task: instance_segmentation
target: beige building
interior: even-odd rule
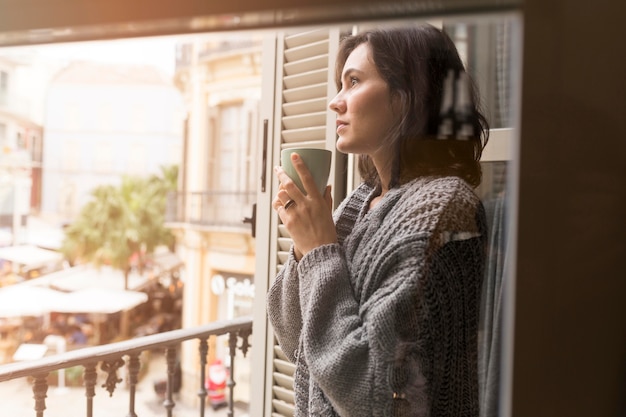
[[[8,234],[0,230],[0,246],[22,242],[23,237],[20,232],[26,224],[28,215],[31,210],[37,211],[40,207],[42,144],[43,128],[39,120],[36,101],[31,97],[19,94],[23,83],[34,78],[30,71],[32,63],[28,57],[0,56],[0,228],[12,231]]]
[[[184,277],[185,281],[183,327],[189,327],[251,314],[254,294],[255,243],[251,221],[244,224],[243,219],[253,217],[258,177],[256,156],[258,139],[258,111],[261,94],[261,41],[249,35],[234,35],[211,38],[202,37],[177,46],[175,83],[183,94],[187,112],[184,146],[179,182],[179,192],[169,200],[168,223],[178,237],[177,251],[185,266]],[[183,386],[196,387],[199,369],[196,346],[189,345],[183,348],[181,360],[184,382]],[[247,385],[250,364],[248,359],[237,361],[238,398],[246,401],[249,397]],[[209,341],[209,365],[216,359],[229,364],[227,340]],[[198,399],[194,390],[187,390],[183,395],[183,401],[191,402]]]
[[[119,184],[123,176],[146,176],[159,173],[162,167],[178,163],[182,139],[182,100],[179,92],[165,74],[159,69],[150,65],[73,61],[59,71],[48,87],[45,109],[43,151],[43,177],[41,213],[49,218],[67,222],[74,221],[81,209],[91,198],[91,192],[98,186]]]

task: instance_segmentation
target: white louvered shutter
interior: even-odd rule
[[[274,115],[273,150],[274,165],[278,164],[280,151],[292,147],[311,147],[328,149],[334,152],[329,183],[333,185],[334,201],[340,201],[345,195],[345,175],[341,175],[338,182],[336,172],[344,172],[344,157],[335,151],[335,116],[328,108],[328,103],[336,92],[334,77],[334,63],[340,36],[340,28],[326,29],[279,33],[277,44],[275,85],[276,89]],[[267,372],[271,373],[271,381],[267,378],[271,391],[266,393],[265,415],[277,416],[294,416],[293,378],[295,366],[289,362],[277,344],[270,327],[267,333]],[[273,218],[275,226],[270,239],[270,274],[278,272],[287,258],[292,241],[286,229],[281,223],[276,214]],[[277,180],[272,181],[272,195],[276,194]],[[275,251],[271,248],[273,240]],[[270,276],[270,282],[275,277]]]

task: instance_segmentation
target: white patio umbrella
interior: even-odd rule
[[[51,307],[51,311],[60,313],[77,314],[89,314],[99,316],[100,320],[105,318],[107,314],[127,311],[139,305],[148,301],[148,294],[141,292],[108,288],[86,288],[68,293],[61,303]],[[97,344],[101,342],[100,327],[96,324],[94,336]],[[120,322],[120,332],[123,326]]]
[[[62,313],[81,313],[104,314],[110,314],[131,309],[147,301],[149,296],[146,293],[134,291],[113,289],[109,288],[86,288],[65,294],[65,297],[56,304],[51,306],[51,311]]]
[[[0,317],[12,317],[41,316],[51,312],[51,307],[63,304],[67,294],[59,291],[44,287],[40,287],[27,285],[17,284],[0,288]]]

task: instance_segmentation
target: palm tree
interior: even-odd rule
[[[68,227],[61,250],[70,262],[86,261],[98,266],[106,264],[123,271],[125,279],[125,288],[128,289],[128,279],[132,267],[131,260],[133,256],[137,256],[137,266],[142,272],[147,258],[158,246],[165,245],[173,251],[175,238],[170,230],[164,227],[164,215],[167,192],[176,189],[176,179],[178,175],[178,167],[162,167],[161,176],[155,175],[147,178],[124,176],[119,187],[108,185],[100,186],[93,190],[92,195],[93,199],[84,206],[75,222]]]

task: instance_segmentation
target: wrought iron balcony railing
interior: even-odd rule
[[[166,223],[187,223],[199,226],[246,227],[242,220],[252,214],[252,206],[256,200],[256,192],[215,191],[186,192],[173,192],[168,195],[165,219]]]
[[[180,329],[105,345],[84,348],[31,361],[6,364],[0,366],[0,383],[18,378],[29,377],[33,379],[32,388],[36,417],[44,417],[48,385],[47,378],[49,373],[82,365],[86,400],[85,417],[93,417],[93,402],[98,374],[98,369],[106,375],[105,389],[113,396],[117,384],[123,380],[117,376],[118,370],[127,363],[128,405],[128,416],[137,416],[135,410],[136,390],[140,365],[140,354],[145,351],[160,349],[165,350],[167,380],[165,398],[163,405],[168,417],[172,417],[172,411],[175,405],[173,394],[176,360],[180,343],[189,340],[199,340],[199,388],[198,395],[200,399],[198,415],[204,417],[207,393],[206,378],[207,357],[209,352],[208,341],[210,336],[229,335],[230,370],[227,385],[229,390],[228,413],[229,417],[234,415],[233,394],[236,383],[234,379],[235,353],[238,348],[246,355],[249,347],[249,337],[252,331],[252,318],[246,317],[224,321],[220,321],[205,325],[187,329]]]

